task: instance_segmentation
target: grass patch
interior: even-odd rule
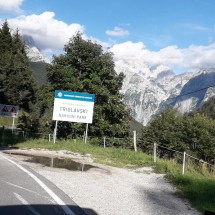
[[[203,212],[206,210],[210,211],[215,212],[215,175],[204,172],[194,170],[190,167],[183,176],[182,174],[182,165],[170,161],[157,159],[157,162],[155,168],[155,172],[160,173],[164,173],[169,180],[178,188],[178,193],[182,196],[186,198],[191,202],[192,206]],[[91,154],[95,162],[109,165],[119,167],[135,168],[154,165],[152,158],[152,156],[144,154],[140,152],[136,153],[130,150],[122,148],[117,148],[109,147],[104,149],[98,146],[93,145],[89,144],[85,144],[80,140],[76,142],[72,140],[68,141],[59,141],[55,144],[51,142],[44,140],[33,140],[17,144],[18,148],[33,148],[37,149],[42,148],[52,150],[65,150],[82,154],[83,155]]]
[[[191,201],[193,207],[194,207],[203,212],[203,211],[207,210],[210,211],[215,212],[215,180],[212,178],[205,178],[204,176],[200,175],[192,175],[188,173],[187,175],[174,177],[172,180],[177,186],[180,190],[183,195]]]
[[[11,127],[12,126],[13,118],[11,117],[0,116],[0,126],[7,126]],[[17,123],[17,119],[15,119],[15,126]]]
[[[186,198],[191,202],[192,206],[202,212],[206,211],[206,210],[210,211],[215,212],[215,174],[213,173],[209,173],[204,170],[205,171],[197,171],[189,167],[189,170],[186,171],[185,175],[182,175],[182,165],[178,164],[169,161],[163,160],[159,160],[159,158],[156,166],[155,169],[156,172],[161,173],[165,173],[167,178],[177,187],[178,191],[178,192],[181,196]]]
[[[91,154],[94,159],[94,161],[99,163],[106,164],[117,167],[132,167],[134,168],[142,166],[147,166],[152,165],[152,160],[151,156],[138,152],[136,153],[128,149],[110,147],[106,148],[105,149],[98,146],[93,145],[89,144],[85,144],[80,140],[75,142],[71,140],[69,141],[59,141],[54,144],[51,142],[44,140],[39,140],[41,139],[37,140],[33,140],[17,144],[17,147],[22,148],[33,148],[37,149],[39,148],[43,148],[51,150],[65,150],[82,154],[82,155]]]

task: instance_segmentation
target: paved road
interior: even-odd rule
[[[17,163],[18,162],[9,156],[11,155],[6,155],[0,152],[0,214],[3,215],[66,215],[86,215],[83,210],[76,205],[70,198],[49,181],[43,177],[39,175],[27,166],[22,166]]]

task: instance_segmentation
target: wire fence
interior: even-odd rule
[[[146,143],[150,146],[147,149],[146,153],[151,154],[155,164],[157,162],[157,158],[162,159],[167,159],[179,164],[181,164],[181,171],[183,175],[188,171],[199,171],[203,173],[210,173],[215,174],[215,165],[212,164],[197,158],[185,152],[179,151],[172,148],[169,148],[161,144],[153,143]],[[106,148],[111,146],[118,147],[122,147],[130,149],[136,152],[141,149],[137,149],[137,142],[139,143],[142,141],[138,137],[137,133],[133,131],[133,137],[122,138],[112,137],[95,137],[89,136],[87,143],[99,146]],[[53,142],[54,134],[46,133],[41,133],[25,132],[21,130],[13,130],[13,135],[19,137],[26,139],[45,139]],[[85,142],[85,137],[83,134],[83,142]],[[76,142],[75,138],[72,142]]]
[[[196,171],[204,173],[202,174],[210,173],[215,174],[215,165],[212,164],[205,161],[201,159],[199,159],[189,154],[184,151],[184,152],[179,151],[166,147],[161,144],[154,143],[150,143],[153,147],[150,147],[154,149],[153,150],[154,163],[158,162],[157,161],[157,157],[164,159],[172,160],[174,162],[181,164],[182,171],[182,175],[184,175],[186,171],[191,171],[189,172]],[[162,150],[159,151],[159,149],[165,149],[165,152]],[[168,151],[170,153],[165,153]]]

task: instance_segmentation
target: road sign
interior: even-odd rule
[[[17,118],[18,117],[19,107],[19,106],[12,105],[0,104],[0,115],[4,116]]]
[[[93,94],[82,93],[76,92],[72,92],[56,90],[55,93],[54,105],[53,116],[53,120],[62,121],[76,122],[87,123],[92,123],[93,114],[94,102],[95,95]]]

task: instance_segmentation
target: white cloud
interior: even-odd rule
[[[176,46],[168,46],[157,51],[152,51],[146,48],[143,42],[139,42],[135,43],[131,41],[127,41],[127,42],[119,44],[114,44],[109,50],[113,52],[116,59],[139,58],[151,65],[163,64],[172,68],[176,67],[191,68],[206,68],[215,67],[215,42],[207,46],[196,46],[192,45],[187,48],[181,49]],[[37,46],[43,50],[46,54],[48,53],[49,57],[53,54],[59,53],[63,49],[64,45],[68,43],[69,39],[73,36],[78,32],[82,33],[84,39],[90,39],[100,44],[105,48],[110,47],[110,40],[108,44],[97,39],[92,37],[88,37],[84,32],[85,29],[84,26],[77,23],[68,24],[62,21],[56,20],[54,12],[45,12],[38,15],[35,14],[27,16],[23,15],[13,19],[9,19],[8,22],[11,28],[15,29],[18,28],[21,34],[25,34],[33,37]],[[115,30],[120,36],[120,32],[124,31],[123,29],[115,28]]]
[[[116,44],[109,50],[114,53],[114,57],[117,59],[121,59],[122,58],[126,59],[127,58],[131,58],[139,56],[145,51],[145,47],[143,43],[142,42],[134,43],[130,41],[127,41],[127,42],[119,44]]]
[[[14,11],[18,13],[21,12],[20,6],[21,6],[24,0],[0,0],[0,10],[5,11]]]
[[[71,24],[66,24],[65,22],[55,19],[55,13],[53,12],[45,12],[43,13],[38,15],[34,14],[27,16],[23,15],[13,19],[9,19],[8,22],[11,28],[15,29],[15,27],[19,29],[21,34],[29,35],[32,36],[35,41],[36,44],[43,50],[47,49],[51,50],[55,49],[59,50],[60,49],[62,50],[65,44],[68,43],[69,39],[78,32],[83,33],[84,31],[84,26],[75,23]]]
[[[183,49],[182,54],[183,52],[183,58],[184,56],[183,63],[184,67],[203,68],[208,68],[215,67],[215,60],[214,62],[215,56],[215,43],[214,43],[207,46],[193,46],[195,45],[189,46],[187,49]]]
[[[112,30],[106,30],[106,34],[110,36],[115,36],[119,37],[128,36],[129,34],[130,33],[126,30],[122,28],[118,27],[114,27],[114,29]]]
[[[175,67],[194,68],[192,69],[203,68],[208,68],[215,67],[215,61],[214,63],[215,53],[215,43],[207,46],[190,46],[184,49],[181,49],[176,46],[169,46],[159,50],[158,52],[148,50],[142,42],[134,43],[129,41],[124,43],[114,45],[114,46],[109,50],[113,52],[116,59],[134,59],[136,58],[141,59],[151,65],[162,64],[166,65],[172,68]]]

